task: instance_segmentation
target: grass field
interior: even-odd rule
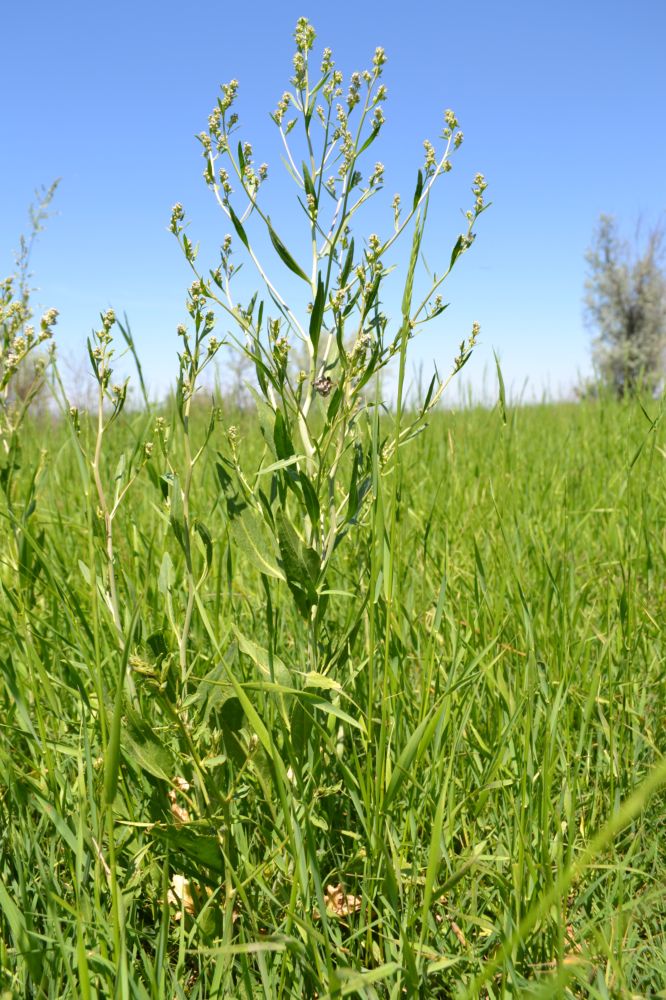
[[[664,815],[666,728],[666,440],[658,403],[596,402],[516,408],[435,413],[426,431],[407,444],[399,467],[373,463],[366,503],[333,555],[322,625],[315,637],[280,574],[285,558],[255,526],[239,530],[224,471],[236,453],[251,487],[271,506],[271,472],[253,477],[273,462],[254,415],[214,423],[194,419],[191,440],[205,449],[192,468],[175,409],[162,410],[163,427],[155,433],[156,412],[124,412],[108,431],[96,467],[108,498],[120,500],[113,521],[113,583],[109,576],[108,541],[87,454],[95,455],[95,424],[82,415],[79,433],[66,420],[25,425],[20,466],[1,502],[0,701],[0,997],[98,998],[325,997],[666,997],[666,826]],[[190,468],[187,511],[179,511],[176,471]],[[197,551],[185,551],[178,524],[188,518]]]

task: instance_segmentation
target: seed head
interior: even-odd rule
[[[375,72],[378,77],[382,73],[382,68],[386,62],[386,57],[384,47],[377,47],[373,57],[373,65],[375,68]]]
[[[378,132],[381,128],[385,121],[382,108],[380,106],[376,106],[374,110],[372,125],[373,131]]]
[[[222,85],[221,88],[223,95],[218,101],[218,106],[223,114],[230,108],[236,98],[238,87],[238,81],[234,79],[227,83]]]
[[[316,33],[314,28],[310,23],[307,18],[303,17],[298,19],[294,33],[294,37],[299,53],[307,53],[312,47],[316,38]],[[330,50],[325,50],[328,51],[330,57]]]
[[[294,86],[298,89],[301,90],[305,88],[306,78],[306,64],[305,59],[301,51],[299,51],[294,55],[293,60],[294,74],[291,81]]]

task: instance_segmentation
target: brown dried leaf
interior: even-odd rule
[[[171,887],[168,892],[168,900],[169,904],[184,910],[188,914],[193,916],[195,913],[195,905],[191,893],[189,880],[183,876],[178,874],[174,874],[171,879]],[[180,919],[180,912],[176,915],[176,919]]]
[[[345,894],[342,884],[335,886],[329,884],[326,888],[326,908],[328,915],[336,917],[345,917],[353,913],[357,912],[361,909],[362,901],[360,897],[349,894]]]

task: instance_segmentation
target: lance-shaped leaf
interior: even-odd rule
[[[249,242],[247,236],[243,227],[232,207],[228,202],[226,207],[228,208],[229,215],[239,237],[246,247],[249,249]]]
[[[312,197],[316,201],[316,196],[315,187],[311,176],[304,161],[302,164],[303,181],[306,194]]]
[[[357,161],[363,152],[364,153],[374,141],[379,134],[379,130],[375,129],[368,137],[360,148],[356,156]]]
[[[282,659],[276,656],[270,651],[259,645],[244,635],[236,626],[232,624],[232,629],[237,640],[239,650],[253,661],[264,678],[269,678],[285,688],[291,689],[294,683],[289,668]]]
[[[352,236],[350,241],[346,256],[343,265],[340,277],[340,284],[343,288],[347,282],[353,264],[354,250],[354,240]]]
[[[320,565],[319,556],[314,550],[303,546],[292,526],[285,516],[283,511],[279,510],[276,516],[276,522],[280,552],[284,573],[298,609],[303,616],[307,617],[311,608],[317,603],[318,598],[315,587]]]
[[[276,409],[273,433],[273,439],[277,458],[282,461],[288,459],[295,454],[293,443],[282,410]]]
[[[325,288],[320,274],[318,274],[318,279],[317,290],[310,319],[309,330],[309,334],[315,356],[317,355],[318,345],[320,337],[325,305]]]
[[[319,523],[320,515],[320,506],[318,497],[316,491],[304,471],[299,471],[299,479],[303,495],[304,502],[312,525],[316,527]]]
[[[416,210],[419,201],[423,190],[423,175],[421,170],[419,169],[417,177],[417,182],[413,202],[413,210]]]
[[[285,580],[285,575],[277,565],[273,552],[273,548],[262,518],[259,513],[248,506],[243,511],[242,515],[231,520],[229,524],[230,532],[239,550],[258,571],[266,576]]]
[[[506,427],[507,421],[506,398],[504,381],[499,358],[496,352],[493,351],[496,365],[496,369],[498,381],[498,403],[502,422]]]
[[[201,823],[193,823],[185,825],[162,825],[156,824],[151,827],[150,835],[169,847],[179,860],[179,866],[185,875],[192,876],[207,881],[211,879],[205,868],[216,874],[216,882],[225,871],[224,859],[216,832],[210,832],[210,825]]]
[[[460,235],[457,240],[453,248],[451,255],[449,269],[453,267],[457,258],[464,249],[465,247],[465,237],[462,235]]]
[[[170,780],[176,772],[176,766],[174,758],[163,737],[156,734],[142,715],[128,707],[126,711],[126,724],[123,734],[123,754],[131,762],[138,765],[143,771],[159,779]]]
[[[309,284],[310,280],[291,255],[273,228],[269,218],[267,218],[267,223],[270,239],[276,251],[285,265],[294,273]]]
[[[181,487],[177,476],[172,474],[164,474],[163,479],[168,483],[168,490],[170,523],[175,536],[179,544],[187,556],[188,547],[187,534],[185,524],[183,501]]]
[[[209,573],[212,565],[213,557],[213,544],[211,535],[205,524],[196,518],[193,523],[193,527],[201,540],[203,550],[205,555],[206,565],[205,576]]]

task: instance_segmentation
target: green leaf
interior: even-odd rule
[[[320,514],[320,506],[317,494],[313,486],[305,473],[302,470],[299,474],[299,479],[306,509],[312,525],[315,526],[319,524]]]
[[[295,453],[294,448],[282,410],[276,409],[273,433],[273,437],[276,453],[279,460],[283,461],[292,457]]]
[[[305,162],[302,162],[302,169],[305,192],[316,200],[316,193],[313,181]]]
[[[43,947],[40,941],[34,938],[27,927],[24,914],[9,894],[2,879],[0,882],[0,911],[3,912],[14,942],[14,952],[19,954],[26,964],[35,984],[39,983],[41,978]]]
[[[252,508],[246,506],[241,515],[230,521],[229,528],[234,540],[240,551],[261,574],[285,581],[285,575],[274,560],[274,546],[266,531],[263,520],[259,514]]]
[[[462,252],[464,239],[462,235],[460,235],[457,240],[452,251],[450,261],[449,270],[453,267],[457,258],[460,254]]]
[[[428,410],[428,407],[434,391],[435,385],[440,383],[436,372],[432,377],[421,408],[421,412],[424,413]]]
[[[415,211],[417,207],[419,201],[422,194],[424,180],[422,171],[419,169],[417,177],[417,182],[413,200],[413,210]]]
[[[504,425],[507,425],[507,416],[506,405],[505,386],[499,360],[497,353],[493,351],[496,365],[496,369],[498,380],[498,389],[499,395],[498,402],[501,418]]]
[[[327,424],[330,428],[338,413],[343,396],[341,389],[337,386],[331,397],[327,410]]]
[[[118,461],[114,475],[114,481],[118,482],[121,481],[124,475],[126,466],[126,455],[123,451],[120,456]]]
[[[314,720],[312,710],[307,702],[298,696],[293,699],[293,704],[289,722],[289,727],[292,746],[296,754],[301,757],[305,754],[307,746],[309,742]]]
[[[286,459],[275,462],[268,466],[263,467],[258,470],[255,475],[256,480],[264,476],[273,474],[275,472],[292,467],[304,459],[304,456],[295,454]]]
[[[213,543],[210,533],[204,524],[196,518],[193,523],[193,527],[199,536],[202,542],[204,550],[206,562],[206,575],[210,571],[213,559]]]
[[[287,581],[291,587],[295,586],[307,593],[309,575],[301,557],[300,549],[301,543],[291,524],[284,515],[283,511],[279,510],[276,517],[276,522],[280,552]]]
[[[232,207],[231,204],[227,204],[227,208],[232,222],[239,237],[246,247],[249,249],[249,242],[247,236],[243,227]]]
[[[279,510],[276,516],[276,525],[278,533],[278,541],[282,563],[287,582],[299,610],[304,617],[308,616],[311,607],[317,603],[317,595],[313,585],[312,572],[315,568],[312,556],[308,556],[308,564],[304,559],[301,551],[302,545],[292,526],[285,516],[283,511]],[[313,549],[307,550],[317,559],[319,558]]]
[[[328,715],[335,717],[340,721],[361,732],[365,732],[365,727],[362,721],[356,719],[338,706],[317,695],[312,694],[307,691],[298,692],[298,697],[309,703],[313,709],[317,709]]]
[[[356,285],[356,289],[352,297],[347,303],[342,314],[343,318],[346,319],[353,311],[361,295],[362,288],[360,283]]]
[[[414,763],[420,760],[432,739],[443,708],[442,704],[433,707],[430,712],[422,721],[412,734],[397,760],[384,798],[383,809],[387,810],[408,776],[414,777],[415,773]]]
[[[270,679],[287,688],[291,688],[293,684],[290,670],[280,658],[274,655],[245,636],[236,626],[232,624],[232,629],[238,643],[239,650],[253,661],[265,678]]]
[[[201,870],[202,865],[219,876],[224,874],[225,869],[223,855],[216,835],[208,833],[199,832],[194,823],[180,826],[172,825],[166,826],[156,825],[151,828],[152,836],[166,844],[186,860],[186,864],[182,866],[186,875],[192,875],[197,878],[201,878],[203,874]]]
[[[168,482],[169,510],[169,518],[172,529],[177,540],[184,552],[186,552],[187,541],[186,536],[182,491],[179,482],[178,477],[174,475],[162,477]]]
[[[318,581],[321,565],[321,558],[314,548],[302,545],[302,557],[311,583],[315,588]]]
[[[434,888],[439,875],[442,855],[441,845],[444,811],[448,793],[448,783],[444,782],[442,786],[432,825],[425,882],[423,892],[422,912],[421,917],[422,924],[421,945],[425,937],[425,932],[428,925],[428,919]]]
[[[356,161],[362,153],[366,151],[375,140],[379,134],[379,130],[375,129],[362,145],[358,151],[356,155]]]
[[[165,744],[164,739],[157,736],[145,718],[134,710],[127,708],[127,724],[123,734],[123,750],[125,756],[147,773],[155,777],[169,781],[173,780],[176,770],[173,757]]]
[[[381,348],[378,342],[373,348],[370,357],[367,361],[365,371],[358,380],[357,387],[357,391],[364,387],[369,381],[375,371],[375,367],[380,357]]]
[[[323,282],[320,274],[318,274],[318,281],[317,290],[310,318],[309,333],[314,352],[316,358],[323,319],[325,304],[325,291]]]
[[[291,255],[273,228],[267,217],[267,224],[271,241],[280,258],[287,267],[295,274],[303,279],[306,283],[310,284],[310,280]]]
[[[268,447],[277,460],[278,457],[273,435],[275,420],[275,412],[271,406],[266,402],[254,388],[250,387],[250,390],[255,402],[261,433]]]
[[[332,690],[339,694],[345,694],[342,685],[332,677],[312,671],[309,671],[302,674],[305,687],[311,689],[313,688],[327,691]]]
[[[168,597],[170,591],[173,586],[173,563],[168,552],[165,552],[162,558],[162,562],[160,566],[160,573],[157,579],[157,588],[163,597]]]
[[[343,266],[341,270],[340,281],[341,288],[345,286],[349,277],[353,263],[354,249],[354,239],[351,238]]]

